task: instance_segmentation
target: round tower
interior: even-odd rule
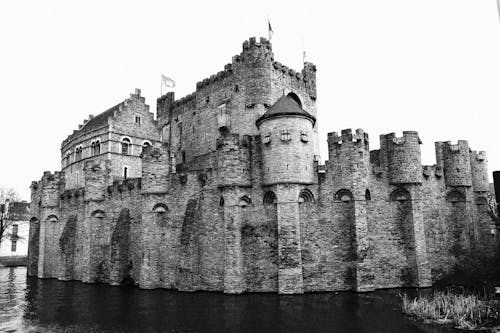
[[[279,265],[278,274],[278,290],[280,294],[304,293],[301,250],[299,204],[299,194],[303,185],[315,183],[314,146],[312,139],[315,118],[300,107],[298,103],[288,96],[283,95],[271,108],[256,121],[256,125],[260,132],[262,143],[262,165],[263,185],[273,185],[277,199],[277,208]]]
[[[391,184],[401,184],[422,183],[422,177],[421,155],[420,146],[421,142],[417,132],[413,131],[404,131],[402,137],[396,137],[394,133],[381,136],[381,150],[385,150],[385,154],[387,157],[387,163],[388,177]]]
[[[472,177],[472,184],[474,192],[485,192],[489,191],[489,185],[487,165],[486,151],[472,151],[470,154],[471,165]]]
[[[315,118],[304,110],[291,98],[287,96],[282,96],[269,110],[256,121],[256,125],[261,134],[262,146],[263,185],[269,185],[283,183],[295,183],[310,184],[315,182],[314,153],[314,146],[312,140]]]
[[[368,134],[361,129],[357,129],[354,135],[350,129],[346,129],[341,131],[340,137],[337,132],[328,133],[328,152],[329,156],[328,165],[329,174],[333,177],[333,183],[336,188],[344,188],[354,190],[362,191],[363,195],[367,187],[370,164],[369,139]],[[360,189],[353,189],[356,185]]]
[[[449,142],[444,142],[442,156],[443,154],[443,162],[445,181],[447,186],[472,186],[470,152],[468,142],[464,140],[459,140],[457,144],[452,144]]]

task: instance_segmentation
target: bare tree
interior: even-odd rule
[[[10,218],[11,213],[17,213],[10,211],[9,207],[12,202],[20,201],[21,199],[18,193],[12,188],[8,188],[0,187],[0,245],[2,240],[15,237],[16,239],[20,237],[14,233],[8,228],[16,222]]]

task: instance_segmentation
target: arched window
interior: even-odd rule
[[[337,192],[335,195],[335,200],[337,201],[346,202],[350,202],[354,200],[353,197],[352,193],[348,190],[346,189],[342,189],[338,191]]]
[[[91,216],[97,218],[101,219],[104,218],[105,218],[106,214],[105,215],[104,211],[100,210],[95,210],[97,211],[92,212]]]
[[[298,105],[302,107],[302,104],[300,98],[295,93],[291,92],[287,95],[287,96],[294,100]]]
[[[128,175],[128,168],[129,167],[125,166],[123,168],[123,178],[126,179],[127,179]]]
[[[80,146],[76,148],[75,155],[75,160],[77,161],[82,159],[82,153],[83,149],[82,146]]]
[[[100,141],[98,140],[94,142],[92,151],[94,156],[99,155],[100,153]]]
[[[156,213],[162,214],[168,212],[168,208],[165,204],[161,203],[157,203],[153,208],[153,212]]]
[[[277,203],[277,199],[275,193],[271,191],[267,191],[264,195],[263,200],[263,204],[268,205],[275,204]]]
[[[306,203],[313,202],[315,201],[313,193],[309,190],[308,189],[304,189],[300,192],[298,200],[300,204],[301,203],[306,202]]]
[[[144,151],[147,147],[151,147],[153,145],[148,141],[144,141],[142,144],[142,149],[143,153]]]
[[[55,215],[49,215],[46,220],[46,221],[51,222],[58,222],[58,217]]]
[[[366,189],[365,194],[365,200],[370,201],[371,199],[371,194],[369,190],[370,189]]]
[[[446,199],[449,202],[455,203],[456,202],[465,202],[466,200],[464,194],[456,190],[452,190],[447,194]]]
[[[225,202],[224,198],[225,197],[221,196],[219,202],[219,206],[222,207],[224,206]]]
[[[402,188],[398,188],[391,193],[390,198],[391,201],[406,201],[411,200],[411,196],[409,192],[406,189]]]
[[[239,201],[239,206],[244,207],[248,206],[252,204],[251,200],[248,196],[244,195],[246,196],[241,197]]]
[[[487,205],[488,203],[487,198],[486,198],[482,196],[475,198],[475,204],[478,205]]]
[[[131,143],[130,139],[126,138],[123,138],[121,142],[121,153],[125,155],[129,155],[130,153],[130,149]]]

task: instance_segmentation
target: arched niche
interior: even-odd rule
[[[314,203],[315,201],[313,193],[309,190],[308,189],[304,189],[299,193],[299,197],[298,199],[299,203]]]
[[[59,220],[57,216],[55,215],[49,215],[46,220],[48,222],[58,222]]]
[[[266,191],[263,198],[263,204],[266,205],[276,204],[277,202],[277,198],[274,192],[272,191]]]
[[[167,206],[165,204],[161,203],[157,203],[153,208],[152,210],[154,213],[161,214],[167,213],[169,211]]]
[[[466,200],[464,194],[457,190],[451,190],[446,196],[446,201],[453,203],[461,202],[465,202]]]
[[[409,192],[405,189],[403,188],[396,188],[390,195],[390,201],[407,201],[411,200],[411,196]]]
[[[250,198],[247,196],[245,195],[241,197],[239,201],[239,206],[243,207],[243,208],[252,204],[252,202]]]
[[[350,202],[354,201],[353,195],[352,192],[346,189],[342,189],[338,191],[337,191],[334,197],[335,201],[346,202]]]
[[[101,210],[96,210],[92,212],[91,216],[97,218],[105,218],[106,216],[105,212]]]

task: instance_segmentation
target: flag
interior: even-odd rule
[[[271,26],[270,21],[268,18],[268,35],[269,37],[268,39],[270,42],[274,33]]]
[[[303,50],[303,63],[307,62],[306,61],[306,52],[307,51]]]
[[[161,82],[162,86],[171,87],[175,87],[175,82],[171,79],[167,77],[162,74],[161,77]]]

